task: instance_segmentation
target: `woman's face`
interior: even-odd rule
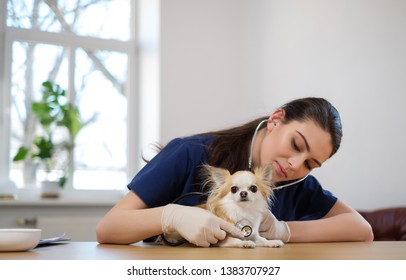
[[[258,139],[254,145],[255,149],[253,161],[255,165],[273,164],[273,182],[277,182],[301,178],[308,174],[313,169],[319,167],[330,157],[332,150],[331,138],[330,134],[322,129],[313,121],[309,120],[302,122],[294,121],[284,124],[282,123],[283,117],[283,109],[280,116],[276,111],[269,119],[266,129],[262,129]]]

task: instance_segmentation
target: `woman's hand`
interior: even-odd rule
[[[263,219],[260,225],[259,232],[260,236],[261,236],[269,240],[281,240],[286,243],[290,241],[290,235],[291,237],[290,229],[287,223],[283,221],[278,221],[275,216],[270,212],[272,211],[267,210],[263,217]]]
[[[243,233],[233,225],[214,215],[214,214],[207,210],[195,207],[185,206],[174,204],[168,204],[163,209],[161,220],[162,230],[164,234],[168,234],[176,232],[178,233],[189,242],[202,247],[208,247],[212,244],[216,244],[219,240],[223,240],[226,236],[227,232],[238,238],[244,238]]]

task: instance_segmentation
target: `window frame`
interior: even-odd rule
[[[7,26],[7,1],[0,1],[0,82],[1,86],[0,107],[0,140],[2,144],[0,146],[0,180],[9,180],[10,156],[10,136],[11,130],[10,126],[11,90],[11,71],[12,63],[11,58],[13,42],[17,41],[50,44],[64,47],[70,49],[69,64],[68,90],[74,93],[74,61],[75,56],[71,54],[78,48],[82,48],[95,51],[99,50],[114,51],[126,53],[128,58],[127,80],[125,84],[127,101],[127,168],[126,173],[127,177],[127,181],[134,175],[134,171],[139,169],[142,164],[140,156],[140,142],[139,137],[136,132],[140,126],[140,116],[138,112],[140,107],[139,101],[138,78],[138,61],[137,57],[138,45],[137,35],[138,27],[137,13],[138,9],[138,1],[131,1],[130,32],[130,39],[126,41],[81,36],[70,33],[61,32],[57,33],[28,29],[23,29]],[[122,192],[119,190],[78,190],[73,188],[72,184],[68,184],[63,191],[68,197],[77,196],[82,196],[84,192],[97,196],[107,197],[113,193]],[[24,187],[18,191],[27,190]]]

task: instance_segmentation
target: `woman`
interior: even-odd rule
[[[203,178],[198,174],[201,164],[207,164],[228,169],[232,173],[238,170],[250,169],[265,164],[272,164],[275,187],[272,206],[261,222],[260,234],[267,239],[279,239],[285,242],[362,241],[373,241],[373,235],[370,225],[353,209],[346,205],[320,186],[319,182],[309,174],[311,170],[321,167],[323,163],[336,153],[341,143],[342,131],[340,116],[336,109],[325,99],[310,97],[291,101],[273,112],[271,116],[258,119],[244,125],[231,129],[175,139],[167,145],[137,174],[128,186],[131,191],[116,205],[110,210],[97,226],[97,238],[100,243],[110,243],[129,244],[165,233],[176,232],[191,243],[205,248],[225,238],[227,232],[241,238],[241,233],[232,225],[222,220],[206,210],[192,206],[202,203],[202,196],[188,196],[177,204],[173,203],[176,199],[192,192],[199,191]]]

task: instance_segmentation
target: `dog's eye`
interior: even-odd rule
[[[236,193],[238,191],[238,187],[236,186],[232,186],[231,188],[231,192],[234,193]]]
[[[257,192],[257,186],[253,185],[250,187],[250,191],[254,193]]]

